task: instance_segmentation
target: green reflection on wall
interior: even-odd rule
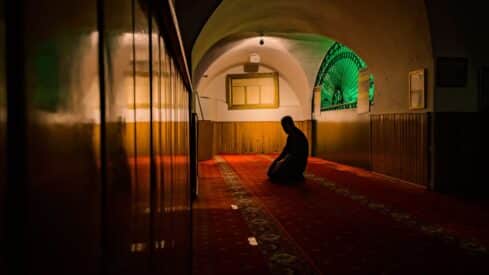
[[[343,109],[356,108],[358,99],[358,80],[360,71],[367,68],[366,64],[360,57],[347,47],[342,44],[335,42],[328,51],[321,65],[316,82],[316,86],[321,86],[321,110]],[[375,88],[373,75],[370,76],[369,99],[372,104],[374,98]]]
[[[33,101],[35,105],[35,107],[45,111],[56,111],[60,101],[60,84],[59,59],[56,44],[52,42],[42,45],[39,49],[35,61],[35,66],[37,75],[35,92]]]
[[[371,73],[370,77],[369,94],[369,100],[371,104],[373,103],[375,92],[375,86],[374,77]]]

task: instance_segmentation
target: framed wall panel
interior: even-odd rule
[[[255,74],[233,74],[227,76],[227,99],[228,109],[232,110],[235,109],[267,109],[278,108],[280,104],[279,101],[279,90],[278,73],[257,73]]]
[[[425,97],[426,84],[425,69],[419,69],[409,73],[409,109],[414,110],[424,109],[426,106],[426,95]]]

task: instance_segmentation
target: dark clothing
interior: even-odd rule
[[[268,176],[273,180],[287,180],[294,181],[303,180],[303,173],[305,170],[307,164],[308,152],[308,142],[303,132],[299,129],[294,127],[292,131],[288,135],[286,145],[278,158],[273,162],[268,171]]]

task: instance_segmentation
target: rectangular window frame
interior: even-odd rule
[[[260,73],[238,74],[231,74],[227,75],[226,80],[226,101],[228,106],[228,110],[237,110],[260,109],[275,109],[279,108],[280,104],[279,91],[279,80],[277,71],[272,73]],[[240,79],[257,79],[259,78],[272,78],[274,85],[274,102],[271,104],[247,104],[246,99],[246,89],[245,92],[245,104],[233,104],[233,95],[232,90],[233,80]]]

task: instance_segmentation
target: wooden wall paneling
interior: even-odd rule
[[[428,118],[427,114],[415,113],[417,114],[408,113],[410,114],[393,114],[371,115],[371,127],[372,131],[371,136],[372,169],[377,172],[402,179],[411,182],[427,186],[428,180]]]
[[[430,163],[429,161],[430,159],[430,140],[429,135],[430,127],[429,118],[428,114],[423,117],[423,128],[422,126],[423,133],[422,140],[423,138],[423,143],[427,145],[425,147],[426,151],[424,153],[424,160],[425,162],[422,167],[423,167],[423,171],[422,175],[421,175],[424,180],[424,185],[427,186],[429,185],[429,181],[430,171],[429,167]]]
[[[417,146],[417,142],[411,135],[411,131],[413,127],[411,124],[411,115],[409,114],[405,116],[400,116],[400,124],[401,132],[400,137],[401,149],[402,155],[401,153],[400,170],[400,177],[408,180],[413,182],[413,175],[417,174],[410,172],[414,167],[415,173],[417,167],[409,165],[412,159],[416,165],[415,155],[411,152],[416,152]],[[411,145],[409,142],[410,140],[415,140]]]
[[[276,153],[281,151],[285,145],[286,140],[286,136],[282,129],[280,122],[207,122],[201,123],[200,130],[206,133],[199,137],[199,149],[205,153],[200,154],[202,159],[209,157],[209,151],[205,148],[200,148],[205,146],[212,147],[212,156],[219,153],[230,154],[271,153]],[[305,134],[310,143],[312,121],[298,121],[297,125]],[[212,136],[212,144],[206,140]],[[212,134],[208,133],[212,130]]]
[[[206,160],[211,159],[214,153],[214,125],[212,121],[199,121],[198,126],[198,160]]]

